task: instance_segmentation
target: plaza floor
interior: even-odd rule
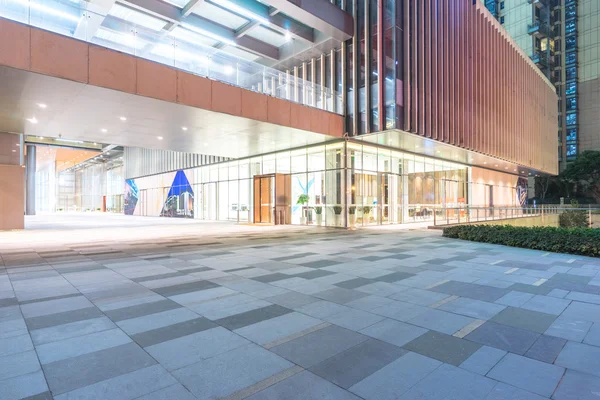
[[[446,239],[438,231],[377,229],[351,231],[309,227],[262,227],[147,218],[56,216],[28,219],[28,231],[0,233],[0,399],[267,399],[480,400],[598,399],[600,389],[600,260]]]

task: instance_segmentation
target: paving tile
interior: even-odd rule
[[[514,353],[522,355],[530,348],[540,335],[538,333],[523,329],[488,321],[465,337],[465,339],[478,343]]]
[[[344,281],[334,284],[336,286],[347,289],[353,289],[366,285],[373,283],[373,281],[374,280],[361,277],[357,277],[359,278],[356,278]]]
[[[106,316],[115,322],[148,315],[179,308],[181,308],[181,305],[169,299],[148,303],[107,311],[105,311]]]
[[[277,272],[277,273],[268,274],[259,276],[252,277],[252,279],[263,283],[269,283],[287,279],[291,278],[290,277],[290,275],[285,274]]]
[[[203,399],[224,397],[263,380],[286,369],[290,368],[294,365],[277,355],[254,344],[250,344],[186,367],[177,370],[172,374],[197,397]]]
[[[534,297],[534,294],[518,291],[511,291],[499,299],[495,301],[495,303],[508,306],[516,307],[520,307],[532,298]]]
[[[517,291],[537,295],[546,295],[554,288],[544,285],[540,286],[536,286],[520,283],[516,283],[508,288],[513,291]]]
[[[443,364],[438,361],[409,351],[407,354],[402,356],[351,387],[349,390],[367,400],[395,400],[405,392]]]
[[[77,297],[71,297],[62,299],[39,302],[23,305],[21,307],[22,314],[26,318],[31,318],[75,310],[91,307],[92,303],[84,296],[79,296]]]
[[[32,340],[35,345],[40,345],[46,343],[67,339],[92,333],[104,331],[115,328],[117,326],[106,317],[100,317],[87,320],[79,321],[42,329],[30,331]]]
[[[479,400],[485,398],[492,390],[497,383],[493,380],[447,364],[443,364],[426,377],[419,382],[398,399],[405,400],[437,400],[441,399],[464,400]]]
[[[514,354],[509,353],[486,375],[491,378],[543,396],[550,397],[554,391],[564,373],[564,368],[542,362]]]
[[[552,398],[556,400],[597,400],[600,392],[600,377],[595,376],[568,369],[567,370]]]
[[[403,272],[395,272],[393,273],[377,277],[375,280],[383,282],[393,283],[396,282],[415,276],[415,274]]]
[[[383,297],[375,295],[371,295],[366,297],[346,303],[345,306],[351,307],[356,309],[360,309],[366,311],[370,311],[374,309],[385,305],[393,302],[393,300]]]
[[[325,317],[323,319],[329,322],[343,327],[349,329],[357,331],[372,325],[384,319],[384,317],[365,311],[353,309],[350,309],[341,313]]]
[[[344,304],[367,296],[367,294],[359,292],[354,290],[341,288],[335,288],[316,293],[313,295],[316,297],[336,303],[340,304]]]
[[[165,297],[169,297],[188,293],[193,292],[216,288],[220,286],[212,282],[203,280],[200,280],[181,284],[163,287],[155,288],[151,290]]]
[[[551,364],[553,363],[558,355],[561,351],[567,341],[563,339],[551,336],[541,335],[537,340],[532,346],[525,354],[525,356],[534,359],[545,362]]]
[[[230,330],[235,330],[264,321],[284,315],[293,312],[290,309],[277,305],[268,306],[245,312],[220,319],[215,320],[214,322]]]
[[[35,351],[31,350],[32,351],[23,352],[1,357],[0,358],[0,381],[10,378],[35,372],[41,369],[37,356]]]
[[[591,328],[590,328],[583,341],[586,344],[588,344],[600,347],[600,324],[594,323]]]
[[[303,306],[296,309],[296,311],[312,316],[316,318],[323,318],[332,315],[340,313],[348,310],[349,308],[345,306],[335,303],[327,301],[318,301]]]
[[[546,331],[545,334],[548,335],[563,338],[568,340],[580,342],[583,341],[593,322],[573,320],[567,317],[559,316]]]
[[[41,364],[46,364],[110,348],[126,344],[131,342],[131,338],[119,329],[112,329],[103,331],[40,345],[35,347]]]
[[[493,347],[486,346],[482,346],[459,366],[469,371],[485,376],[506,354],[506,352]]]
[[[155,360],[133,342],[124,345],[44,365],[43,369],[50,389],[55,396],[67,392],[80,388],[156,364]]]
[[[149,367],[144,368],[109,379],[84,387],[69,392],[55,397],[55,400],[96,399],[102,398],[114,400],[124,400],[136,398],[169,386],[176,384],[178,382],[164,368],[159,365],[154,365]]]
[[[131,338],[142,347],[147,347],[202,331],[214,328],[218,325],[205,318],[201,317],[151,330],[132,335]]]
[[[0,340],[0,357],[23,352],[33,350],[34,347],[29,334],[26,333],[21,335],[7,338]]]
[[[292,276],[296,277],[301,278],[309,280],[320,278],[327,276],[333,275],[336,273],[330,271],[322,270],[318,269],[320,270],[314,270],[301,273],[299,273]]]
[[[296,399],[300,400],[311,399],[360,400],[358,397],[323,379],[308,371],[303,371],[272,386],[246,399],[251,400],[268,400],[291,399]]]
[[[292,291],[292,292],[265,298],[266,301],[291,309],[300,307],[315,302],[320,300],[315,297]]]
[[[369,339],[343,352],[329,358],[309,368],[310,371],[331,382],[343,388],[347,389],[390,363],[406,353],[406,351],[400,348],[384,342],[374,339]]]
[[[0,398],[3,400],[16,400],[28,398],[43,393],[47,393],[48,389],[44,375],[41,371],[31,373],[10,378],[0,381]]]
[[[234,330],[236,333],[258,344],[265,344],[276,341],[302,331],[318,325],[323,321],[300,313],[294,312],[266,320]]]
[[[393,302],[380,307],[374,308],[371,312],[401,321],[406,322],[430,310],[429,308],[409,303],[402,302],[398,301]]]
[[[337,261],[331,260],[317,260],[319,261],[314,261],[310,262],[302,263],[300,265],[311,268],[323,268],[339,264],[342,263]]]
[[[198,314],[184,307],[179,307],[179,308],[135,318],[124,320],[117,323],[118,326],[129,335],[134,335],[139,333],[156,329],[183,322],[198,318]]]
[[[407,321],[414,325],[415,325],[447,334],[453,334],[472,322],[475,321],[471,318],[435,309],[428,309],[428,310]]]
[[[547,400],[547,397],[543,397],[538,395],[510,385],[508,385],[500,381],[488,395],[484,400]]]
[[[565,290],[559,289],[552,289],[548,294],[548,296],[552,297],[561,298],[565,298],[570,292]],[[578,300],[576,299],[570,298],[572,299],[570,300]]]
[[[269,349],[275,353],[305,368],[308,368],[324,360],[361,343],[368,339],[368,337],[352,331],[333,325],[300,337]]]
[[[460,338],[433,331],[429,331],[408,343],[403,346],[403,348],[440,361],[457,366],[461,364],[480,348],[480,345]]]
[[[591,304],[573,301],[565,310],[561,315],[561,317],[567,318],[572,320],[585,321],[600,323],[600,305]]]
[[[31,331],[39,329],[47,328],[74,322],[81,321],[103,317],[105,317],[103,313],[96,307],[90,307],[77,310],[58,313],[26,319],[26,323],[29,330]]]
[[[552,297],[539,295],[536,295],[520,307],[530,310],[537,311],[549,314],[560,315],[564,311],[571,301]]]
[[[409,342],[426,333],[427,329],[408,324],[390,319],[386,319],[361,330],[360,333],[398,346],[402,346]]]
[[[600,376],[600,348],[590,345],[573,342],[567,342],[560,353],[555,362],[555,364],[571,369],[597,376]]]
[[[414,288],[407,288],[407,289],[394,294],[390,296],[390,298],[396,300],[419,305],[426,306],[436,303],[450,297],[449,295],[442,293],[432,292],[432,291]]]
[[[468,316],[477,319],[488,320],[504,309],[504,306],[472,299],[464,298],[458,298],[442,305],[437,309]]]
[[[506,325],[528,330],[539,333],[544,333],[549,328],[556,318],[557,316],[536,311],[526,310],[521,308],[509,307],[499,313],[490,320],[491,321]]]
[[[176,384],[156,391],[138,398],[135,400],[196,400],[196,397],[191,394],[185,387],[178,383]]]
[[[437,292],[480,300],[482,301],[493,302],[505,295],[508,291],[504,289],[501,289],[489,286],[480,285],[469,283],[454,281],[450,281],[429,289],[436,292]]]

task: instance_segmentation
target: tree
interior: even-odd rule
[[[582,186],[597,203],[600,203],[600,151],[585,151],[579,155],[573,162],[569,164],[565,170],[561,175],[562,178],[568,181]]]
[[[549,188],[552,181],[552,177],[550,176],[539,176],[535,178],[535,194],[540,200],[544,201]]]

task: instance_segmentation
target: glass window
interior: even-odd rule
[[[307,171],[321,171],[325,170],[325,152],[323,146],[316,147],[312,147],[307,150],[307,167],[308,165]]]
[[[294,172],[306,172],[306,151],[307,150],[303,149],[301,150],[295,151],[291,153],[291,171]]]
[[[566,125],[575,125],[577,122],[577,113],[571,113],[566,115]]]
[[[574,144],[570,144],[568,145],[567,146],[567,157],[573,157],[577,155],[577,146]]]
[[[577,75],[577,68],[576,66],[572,66],[567,68],[566,69],[566,79],[567,81],[571,80],[576,79]]]
[[[575,82],[570,82],[566,84],[565,91],[567,95],[573,95],[577,93],[577,83]]]
[[[378,155],[378,171],[381,172],[391,172],[391,167],[390,163],[391,159],[391,152],[390,150],[380,149]]]
[[[571,64],[576,63],[577,59],[577,57],[576,52],[570,52],[566,54],[566,63],[567,65]]]
[[[566,99],[566,107],[567,111],[573,111],[577,110],[577,97],[571,97]]]
[[[377,149],[373,147],[369,146],[363,146],[363,170],[373,171],[377,171]]]
[[[577,140],[577,129],[568,129],[567,132],[566,141],[568,142],[572,142]],[[559,140],[560,142],[560,137]]]
[[[291,169],[290,162],[290,152],[280,152],[282,153],[277,153],[276,158],[276,172],[279,173],[290,173]]]

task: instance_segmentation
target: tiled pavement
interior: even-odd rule
[[[429,231],[347,231],[318,229],[264,228],[260,231],[232,225],[227,232],[151,240],[106,240],[96,243],[62,242],[0,246],[0,399],[236,399],[466,399],[598,399],[600,391],[600,260],[451,240]]]

